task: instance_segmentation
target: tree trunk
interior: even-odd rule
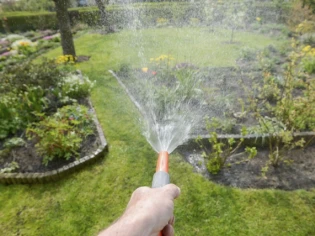
[[[102,1],[103,0],[95,0],[96,4],[99,9],[100,13],[100,24],[102,27],[106,27],[106,10],[104,5]]]
[[[70,21],[67,8],[68,8],[68,0],[54,0],[56,9],[56,14],[59,26],[61,37],[61,45],[63,50],[63,54],[66,55],[71,55],[74,57],[76,56],[74,44],[71,29]]]
[[[230,39],[230,43],[233,43],[234,35],[235,28],[233,27],[232,26],[231,38]]]

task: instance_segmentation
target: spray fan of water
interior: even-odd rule
[[[173,152],[175,148],[187,140],[192,129],[196,127],[203,120],[203,115],[200,111],[203,105],[201,98],[201,90],[198,88],[199,84],[199,77],[197,71],[191,71],[186,74],[185,81],[178,80],[176,77],[173,77],[173,82],[166,84],[161,77],[157,76],[149,78],[140,76],[144,73],[137,73],[135,80],[129,77],[128,79],[118,76],[111,72],[126,91],[129,96],[140,112],[142,116],[140,120],[143,128],[143,134],[156,152],[165,151],[169,153]],[[174,74],[179,74],[175,72]]]

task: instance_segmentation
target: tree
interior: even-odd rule
[[[226,8],[226,15],[224,21],[225,25],[227,25],[227,27],[231,29],[230,43],[233,43],[234,41],[234,35],[236,30],[240,28],[245,26],[245,16],[246,9],[245,4],[241,3],[237,3],[235,2],[231,4]]]
[[[99,9],[100,13],[100,24],[102,27],[106,27],[106,9],[102,1],[103,0],[95,0],[96,4]]]
[[[74,57],[76,56],[74,44],[71,29],[70,21],[68,11],[68,0],[53,0],[55,4],[56,10],[56,14],[59,26],[61,37],[61,45],[63,50],[63,54],[66,55],[71,55]]]

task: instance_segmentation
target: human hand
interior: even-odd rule
[[[99,236],[115,235],[120,236],[157,236],[161,230],[164,236],[174,236],[174,230],[173,226],[174,222],[174,217],[173,213],[174,207],[174,201],[180,194],[180,190],[175,184],[169,184],[159,188],[140,187],[134,191],[124,213],[120,219],[106,230],[102,232]]]

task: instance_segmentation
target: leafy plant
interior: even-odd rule
[[[16,147],[21,147],[25,145],[26,144],[24,140],[23,139],[18,137],[15,137],[10,139],[6,141],[5,140],[4,146],[5,148],[9,148],[10,149]]]
[[[257,50],[253,49],[254,48],[244,47],[246,48],[242,48],[240,54],[240,58],[245,60],[248,61],[255,60],[257,56]]]
[[[39,86],[43,89],[48,89],[57,85],[58,82],[60,82],[61,78],[65,76],[65,72],[61,70],[58,66],[54,61],[55,60],[50,60],[44,59],[42,63],[38,64],[34,64],[30,61],[27,61],[21,64],[8,67],[3,71],[0,77],[0,83],[1,81],[0,90],[2,92],[11,91],[14,89],[21,91],[25,91],[26,89],[25,85],[30,86]]]
[[[279,121],[275,118],[264,117],[260,117],[259,124],[256,128],[255,133],[260,134],[268,134],[269,136],[267,139],[269,151],[268,158],[269,158],[265,165],[262,169],[263,176],[265,176],[269,169],[269,166],[278,167],[282,163],[289,163],[289,160],[285,159],[285,154],[290,150],[297,147],[304,147],[305,142],[303,138],[298,140],[294,140],[293,132],[287,129],[283,123]]]
[[[313,33],[305,33],[307,34],[303,34],[300,38],[299,41],[304,44],[307,45],[311,45],[309,46],[314,47],[315,45],[315,34]]]
[[[95,82],[91,82],[88,77],[75,74],[69,74],[68,76],[64,77],[60,85],[62,88],[62,93],[67,96],[71,98],[77,99],[89,96],[91,90]]]
[[[5,166],[4,168],[0,169],[0,173],[10,173],[20,168],[19,167],[19,166],[17,162],[14,161],[10,163]]]
[[[299,24],[296,28],[296,32],[301,33],[303,34],[308,33],[314,32],[315,26],[314,22],[305,20]]]
[[[297,130],[303,130],[307,127],[309,128],[314,127],[314,119],[312,118],[315,111],[313,104],[314,97],[311,95],[314,88],[308,84],[303,97],[298,97],[294,99],[293,95],[296,81],[294,77],[294,73],[296,70],[295,56],[291,62],[289,64],[285,74],[283,83],[275,83],[274,77],[269,73],[265,73],[264,84],[262,89],[260,90],[259,99],[253,102],[261,105],[252,106],[255,107],[255,114],[259,124],[255,127],[250,128],[249,131],[258,134],[269,134],[267,139],[269,150],[269,158],[266,164],[262,169],[263,176],[269,171],[269,166],[277,167],[282,163],[287,163],[290,161],[285,158],[285,154],[290,150],[297,147],[304,147],[305,143],[304,139],[296,140],[292,134]],[[266,91],[272,91],[273,101],[273,105],[266,100],[270,100],[270,93],[266,93]],[[262,116],[263,112],[268,113],[274,116],[273,118],[266,116]]]
[[[305,72],[310,73],[308,74],[312,74],[315,73],[315,57],[310,57],[306,58],[303,58],[302,62],[302,66]]]
[[[38,142],[35,146],[38,154],[43,156],[43,162],[46,166],[51,161],[57,158],[63,158],[67,160],[73,156],[78,157],[79,155],[78,151],[79,151],[82,141],[89,135],[93,134],[92,119],[86,107],[79,105],[74,105],[70,106],[66,106],[58,110],[53,116],[45,118],[42,113],[37,115],[43,120],[38,123],[33,123],[27,130],[27,137],[30,139],[38,140]]]
[[[210,130],[215,130],[219,127],[220,123],[215,120],[212,122],[207,122],[207,130],[209,131],[210,137],[208,141],[211,146],[211,150],[208,150],[200,138],[195,139],[203,151],[202,155],[207,161],[207,168],[210,173],[214,174],[218,174],[220,170],[224,167],[227,159],[229,157],[238,151],[241,147],[244,141],[244,137],[238,140],[231,138],[219,140],[217,132]],[[254,158],[257,153],[256,147],[246,147],[245,151],[248,153],[248,160]],[[242,130],[242,135],[244,136],[248,133],[244,126]]]
[[[0,96],[1,97],[0,102],[0,121],[1,119],[0,126],[0,139],[6,138],[8,135],[13,134],[22,128],[26,126],[26,124],[24,120],[20,115],[19,110],[19,106],[20,104],[18,98],[12,94],[4,94]]]

